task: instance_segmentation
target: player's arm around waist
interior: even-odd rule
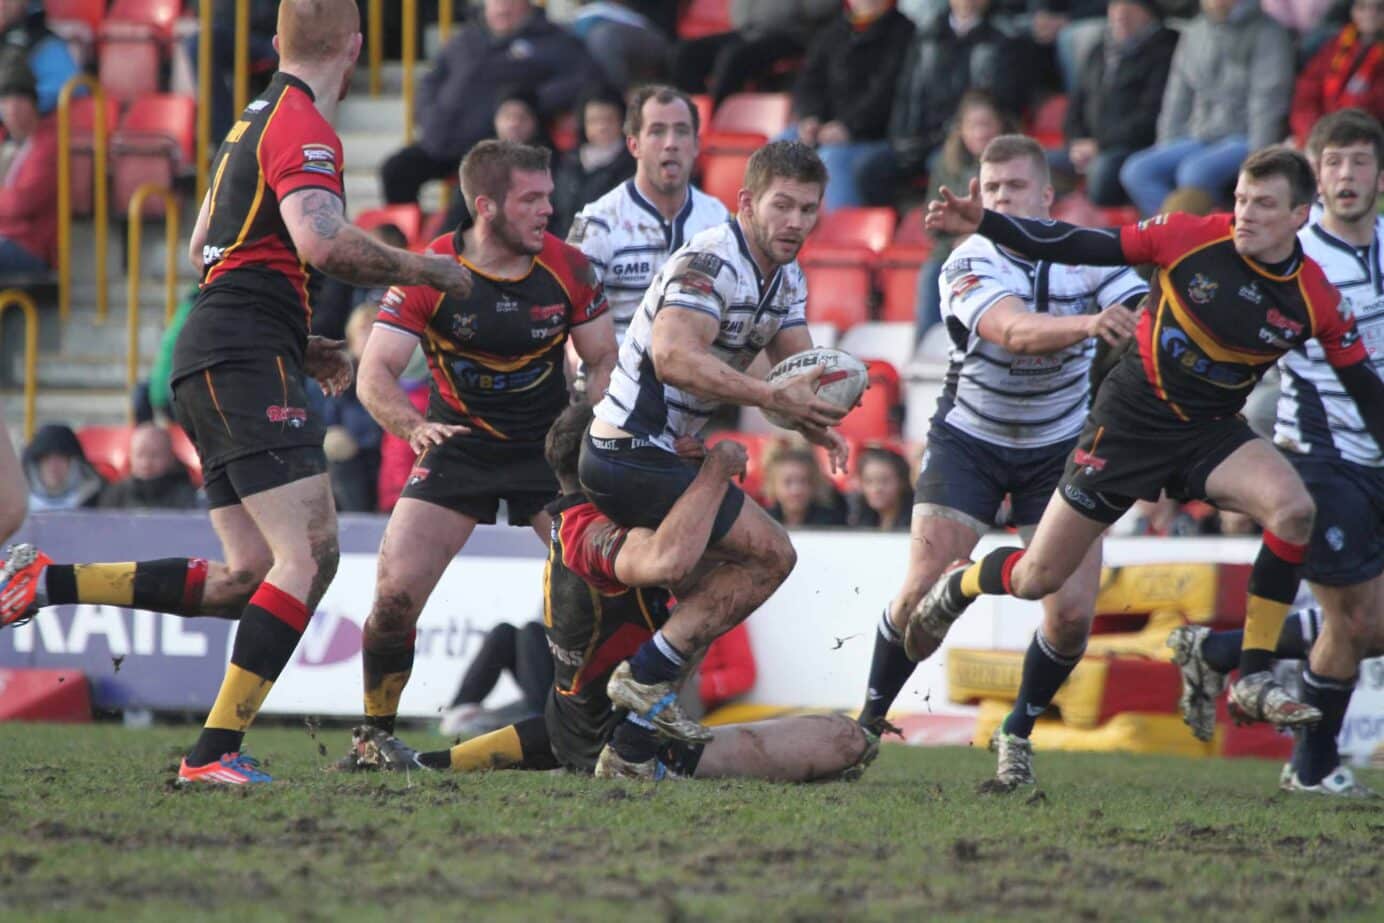
[[[587,368],[588,400],[594,404],[604,396],[618,355],[618,349],[614,333],[614,323],[609,311],[591,321],[572,327],[570,333],[573,346],[578,356]]]
[[[659,381],[703,398],[745,405],[764,406],[772,400],[773,390],[767,383],[737,371],[711,353],[710,347],[719,333],[719,319],[705,312],[668,305],[659,310],[652,327],[650,351]]]
[[[397,437],[408,441],[416,429],[425,422],[425,418],[411,403],[398,380],[408,363],[417,344],[417,339],[410,334],[377,324],[369,337],[357,371],[357,395],[371,416],[386,430]]]
[[[1031,312],[1017,296],[1006,296],[995,303],[982,314],[976,324],[977,335],[1015,355],[1046,355],[1080,343],[1096,335],[1115,346],[1134,333],[1137,316],[1123,305],[1113,305],[1096,314],[1065,316]]]

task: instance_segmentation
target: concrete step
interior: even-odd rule
[[[125,383],[125,356],[77,356],[58,354],[43,357],[37,365],[37,377],[40,393],[51,388],[77,390],[92,389],[123,390]],[[152,363],[152,355],[143,359],[139,366],[139,378],[145,378]],[[14,382],[22,381],[22,364],[17,360],[11,370]]]
[[[403,65],[396,61],[387,61],[382,63],[380,75],[381,79],[381,96],[399,96],[402,90]],[[351,100],[358,97],[367,99],[374,98],[369,96],[369,69],[363,59],[354,73],[351,85]],[[432,66],[427,56],[421,55],[415,66],[415,88],[421,83],[423,77]]]
[[[128,421],[130,403],[127,392],[122,387],[118,389],[40,389],[36,401],[36,428],[46,423],[65,423],[76,428],[85,425],[119,425]],[[19,446],[18,438],[22,433],[24,407],[22,390],[0,390],[0,403],[3,407],[6,421]]]
[[[403,124],[403,107],[402,98],[396,94],[386,96],[372,97],[362,92],[349,97],[340,104],[335,122],[338,133],[357,132],[372,132],[398,138],[402,144]],[[352,164],[348,155],[347,162],[348,167]]]
[[[359,131],[340,132],[346,162],[350,170],[378,174],[379,168],[387,158],[399,150],[403,145],[401,132]]]

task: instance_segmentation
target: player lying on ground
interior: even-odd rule
[[[599,512],[580,490],[577,471],[581,441],[592,416],[588,405],[574,405],[561,414],[546,437],[546,456],[562,487],[563,497],[550,506],[554,534],[544,578],[545,625],[554,659],[555,679],[544,714],[440,751],[419,754],[378,727],[357,728],[354,754],[358,768],[478,770],[500,768],[539,769],[563,768],[604,777],[659,779],[670,773],[684,778],[749,777],[783,781],[804,781],[858,775],[877,753],[877,740],[843,715],[798,716],[712,729],[712,738],[703,744],[661,739],[648,722],[623,709],[613,709],[606,687],[616,666],[669,619],[669,587],[684,581],[702,558],[730,478],[743,474],[747,454],[738,444],[723,441],[709,452],[695,476],[656,529],[619,527]]]
[[[1085,419],[1091,390],[1090,370],[1098,339],[1115,348],[1125,344],[1135,328],[1136,310],[1148,287],[1131,269],[1032,263],[976,234],[961,244],[944,264],[940,284],[944,321],[951,339],[951,373],[932,422],[917,486],[908,569],[903,585],[883,614],[876,637],[865,704],[858,721],[876,731],[917,664],[940,646],[950,623],[928,624],[906,634],[907,618],[942,571],[958,559],[968,557],[983,534],[990,530],[1007,496],[1022,539],[1029,542]],[[1071,579],[1043,600],[1044,617],[1027,651],[1016,706],[990,742],[998,755],[997,779],[1009,785],[1034,783],[1029,738],[1033,725],[1084,652],[1099,588],[1102,544],[1095,542]],[[979,184],[984,207],[1017,217],[1047,219],[1053,196],[1046,155],[1032,138],[1008,134],[994,139],[981,154]]]
[[[1136,334],[1138,350],[1130,350],[1104,381],[1052,502],[1048,503],[1029,549],[1001,548],[940,578],[911,617],[910,627],[955,620],[982,593],[1037,599],[1058,589],[1074,574],[1093,543],[1139,498],[1155,500],[1163,489],[1177,499],[1200,499],[1249,515],[1265,527],[1264,540],[1250,577],[1241,676],[1231,688],[1231,705],[1239,718],[1299,726],[1320,720],[1321,712],[1290,697],[1271,673],[1274,646],[1298,585],[1298,571],[1310,540],[1315,506],[1300,477],[1271,443],[1255,436],[1238,412],[1260,376],[1283,354],[1315,337],[1374,438],[1384,437],[1384,391],[1352,320],[1340,312],[1340,296],[1296,239],[1314,197],[1315,181],[1306,158],[1288,149],[1268,148],[1249,156],[1238,175],[1233,216],[1166,215],[1119,229],[1088,229],[1060,222],[1017,219],[985,210],[975,194],[959,199],[949,191],[929,205],[928,226],[958,235],[976,232],[1037,259],[1100,265],[1154,262],[1150,303]]]

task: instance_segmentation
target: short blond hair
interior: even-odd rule
[[[277,32],[281,57],[286,60],[308,63],[322,63],[342,55],[349,46],[353,37],[360,32],[360,15],[355,0],[282,0],[278,9]]]

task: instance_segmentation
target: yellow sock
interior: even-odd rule
[[[1250,594],[1247,599],[1246,616],[1244,623],[1242,649],[1249,650],[1274,651],[1277,647],[1279,637],[1291,605]]]
[[[85,564],[72,566],[78,599],[85,603],[121,606],[131,606],[134,600],[136,564],[132,562],[117,563]]]
[[[273,684],[271,680],[263,678],[232,663],[228,667],[213,707],[205,723],[205,727],[243,733],[254,720]]]
[[[523,753],[520,738],[515,726],[511,725],[453,746],[450,750],[450,767],[452,771],[463,772],[510,768],[523,762]]]
[[[968,598],[976,598],[983,594],[980,584],[981,562],[972,563],[963,573],[961,581],[961,592]]]
[[[397,715],[399,702],[403,691],[411,675],[411,671],[385,674],[379,678],[378,684],[365,690],[364,697],[365,715],[370,718],[391,718]]]

